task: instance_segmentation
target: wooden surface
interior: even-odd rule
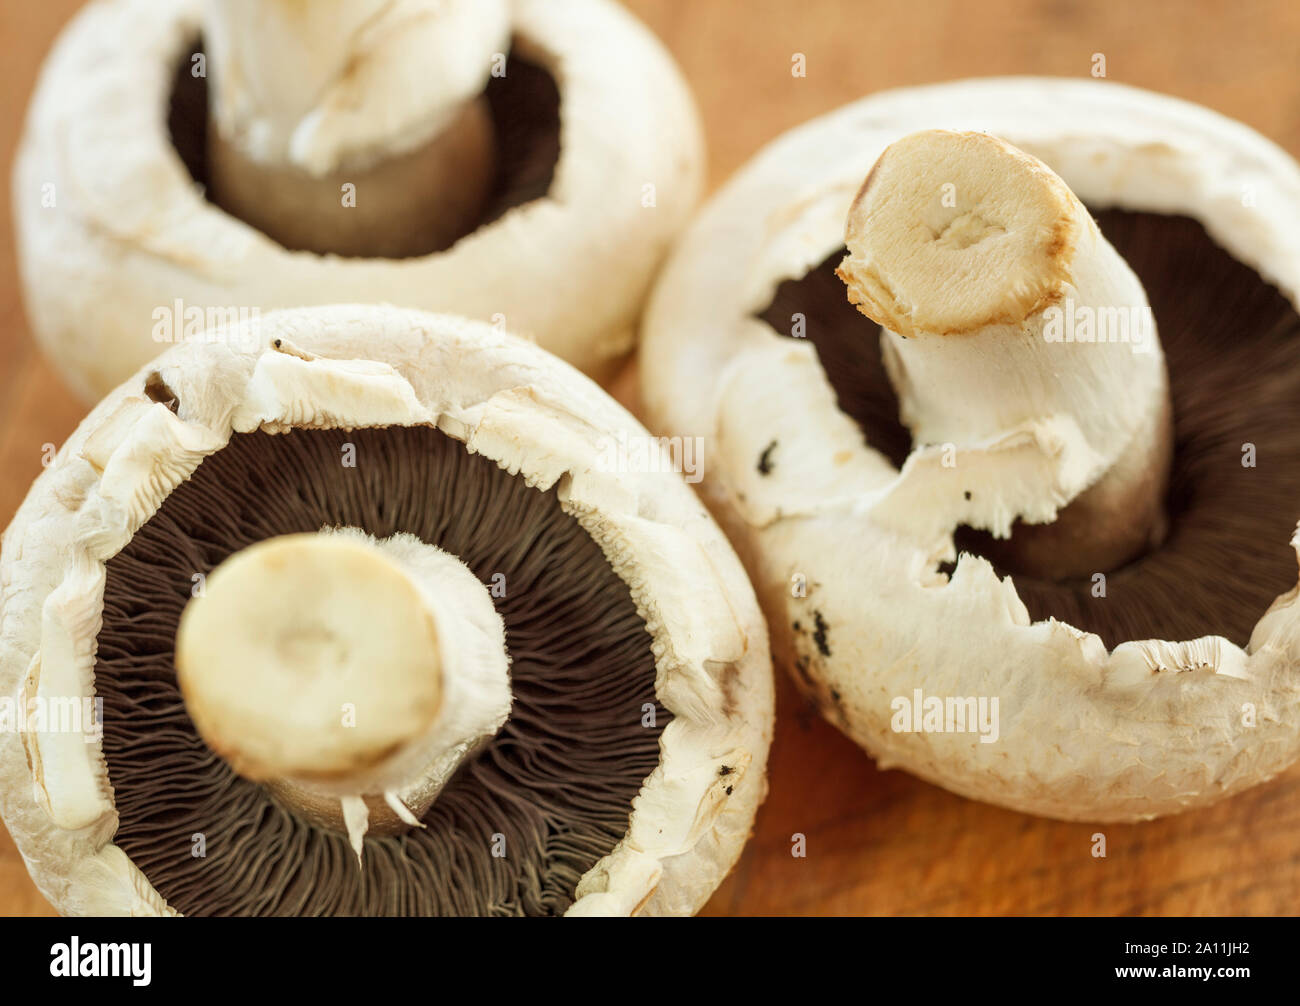
[[[804,707],[785,679],[778,680],[778,727],[770,768],[770,793],[745,856],[706,910],[710,914],[1294,914],[1300,911],[1300,769],[1211,809],[1139,826],[1098,826],[1044,821],[969,802],[897,772],[880,773],[860,751]],[[710,145],[710,176],[715,187],[767,141],[794,124],[876,89],[966,76],[1023,73],[1087,76],[1095,53],[1105,54],[1108,77],[1195,100],[1244,121],[1300,156],[1300,5],[1293,0],[1206,3],[1067,0],[873,3],[850,0],[631,0],[627,5],[649,23],[678,58],[700,101]],[[11,211],[6,200],[0,210],[0,523],[6,523],[39,470],[43,444],[62,442],[84,413],[34,348],[21,308],[14,260]],[[7,48],[1,65],[0,158],[7,178],[25,107],[41,58],[77,3],[68,0],[0,5],[0,34]],[[7,834],[0,831],[0,914],[48,914]],[[796,79],[789,71],[793,54],[804,53],[808,76]],[[1107,856],[1095,859],[1093,834],[1106,835]],[[805,835],[806,857],[791,855],[794,835]]]

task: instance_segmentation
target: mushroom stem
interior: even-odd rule
[[[347,832],[358,855],[366,831],[390,833],[416,824],[460,763],[505,723],[511,702],[503,624],[485,587],[455,558],[407,534],[377,541],[357,529],[278,536],[237,552],[220,564],[182,614],[175,645],[178,681],[192,720],[203,739],[243,776],[266,784],[285,804],[316,824]]]
[[[510,13],[506,0],[315,0],[208,0],[203,31],[210,61],[209,186],[214,201],[288,248],[365,257],[405,257],[440,250],[475,228],[495,178],[495,142],[489,111],[481,93],[497,56],[509,45]]]
[[[919,444],[953,444],[955,457],[1028,433],[1053,457],[1053,513],[1028,515],[1000,558],[1018,571],[1057,579],[1115,569],[1155,544],[1165,533],[1164,499],[1171,454],[1170,406],[1164,359],[1144,289],[1065,183],[1037,159],[988,134],[932,130],[911,135],[887,148],[874,166],[850,209],[845,236],[849,253],[838,270],[853,304],[883,328],[882,349],[888,374],[899,396],[901,417]],[[983,513],[997,513],[1000,501],[982,500]]]

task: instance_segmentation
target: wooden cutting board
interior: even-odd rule
[[[859,750],[805,707],[791,686],[780,678],[776,737],[770,767],[770,791],[746,854],[705,911],[709,914],[1294,914],[1300,911],[1300,768],[1214,808],[1142,825],[1102,826],[1045,821],[966,801],[898,772],[879,772]],[[1186,97],[1238,118],[1300,156],[1300,6],[1292,0],[1133,3],[1129,0],[866,3],[849,0],[629,0],[628,6],[657,32],[679,60],[698,97],[709,139],[711,183],[716,187],[769,139],[812,116],[878,89],[971,76],[1024,73],[1087,77],[1102,53],[1109,78]],[[11,207],[6,199],[0,210],[0,524],[6,524],[39,470],[43,444],[63,442],[84,413],[36,350],[21,309],[13,248]],[[0,70],[0,152],[7,181],[26,103],[44,53],[78,4],[72,0],[0,5],[0,37],[8,42]],[[7,834],[0,830],[0,915],[50,914]],[[617,390],[635,406],[635,375],[625,374]],[[1106,858],[1092,856],[1097,832],[1106,835]],[[796,54],[803,55],[806,77],[790,73]],[[796,836],[804,836],[805,856],[792,855]]]

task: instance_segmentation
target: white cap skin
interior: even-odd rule
[[[325,824],[346,829],[359,859],[365,833],[416,824],[462,759],[505,724],[511,704],[504,626],[485,587],[456,558],[407,534],[378,542],[358,529],[325,529],[318,533],[280,536],[243,549],[221,563],[185,609],[177,632],[177,677],[191,717],[206,742],[245,777],[271,784],[283,799]],[[371,829],[367,795],[383,817]]]
[[[211,63],[212,107],[217,128],[249,157],[265,163],[290,164],[318,177],[346,167],[361,171],[371,161],[404,153],[431,139],[456,117],[462,105],[480,93],[490,73],[494,55],[507,53],[511,26],[509,0],[206,0],[203,32]]]
[[[1246,648],[1216,636],[1184,641],[1134,640],[1108,650],[1098,637],[1053,620],[1032,623],[1011,579],[1000,580],[987,560],[964,556],[948,579],[936,567],[955,557],[952,534],[956,526],[1008,527],[1017,515],[1002,504],[1012,498],[1043,514],[1058,506],[1049,488],[1070,473],[1060,464],[1088,442],[1021,432],[961,451],[945,488],[931,454],[918,449],[899,470],[863,440],[860,427],[842,412],[810,341],[784,337],[759,318],[781,282],[804,275],[844,245],[845,221],[871,167],[892,143],[926,128],[988,132],[1043,161],[1088,205],[1193,216],[1227,251],[1258,270],[1300,308],[1300,167],[1287,153],[1243,125],[1186,102],[1102,81],[1002,77],[883,92],[833,112],[780,137],[738,173],[697,217],[662,273],[643,328],[642,388],[650,423],[662,433],[711,435],[711,463],[699,488],[747,563],[768,615],[776,655],[837,724],[885,767],[900,767],[966,796],[1032,813],[1081,820],[1138,820],[1203,805],[1271,777],[1300,755],[1300,592],[1288,591],[1261,617]],[[1001,731],[997,742],[983,743],[977,734],[895,731],[891,701],[919,687],[926,696],[1000,698]],[[1259,713],[1254,727],[1242,722],[1245,702]],[[973,478],[991,491],[965,496]],[[766,472],[755,464],[774,442]]]
[[[437,428],[557,499],[591,537],[626,584],[648,631],[656,666],[655,694],[673,717],[660,736],[660,759],[632,804],[626,836],[582,878],[570,914],[687,914],[698,910],[739,857],[766,789],[765,767],[772,726],[773,692],[765,628],[740,561],[688,485],[672,471],[609,471],[600,463],[610,438],[645,438],[645,430],[591,381],[535,346],[480,323],[389,307],[346,305],[271,313],[252,324],[174,347],[95,407],[38,480],[3,538],[0,571],[0,694],[94,696],[94,647],[103,605],[105,562],[120,551],[169,493],[236,432],[423,425]],[[172,911],[113,839],[117,818],[99,741],[73,732],[0,733],[0,810],[40,889],[63,914],[164,914]],[[423,547],[405,550],[397,536],[379,545],[419,583],[432,582]],[[444,674],[444,713],[475,707],[452,692],[468,675]],[[145,394],[155,378],[173,393],[177,413]],[[485,663],[466,657],[467,670]]]

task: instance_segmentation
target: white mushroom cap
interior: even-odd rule
[[[1247,648],[1215,636],[1183,641],[1134,640],[1108,650],[1099,637],[1054,620],[1032,623],[1011,579],[1000,580],[987,560],[963,555],[949,580],[936,567],[956,557],[952,536],[959,524],[1005,532],[1017,516],[1055,513],[1052,471],[1071,450],[1064,435],[987,437],[957,455],[960,479],[942,483],[924,446],[899,470],[863,440],[860,429],[840,408],[811,343],[779,335],[758,317],[782,281],[801,276],[843,246],[845,221],[865,176],[890,144],[923,129],[987,131],[1042,161],[1086,204],[1194,216],[1228,250],[1300,304],[1300,170],[1286,153],[1242,125],[1185,102],[1105,82],[1023,78],[970,81],[887,92],[840,109],[779,138],[730,181],[693,224],[666,268],[649,306],[642,352],[644,394],[652,428],[711,437],[714,461],[700,489],[747,562],[769,618],[778,659],[807,671],[806,687],[833,709],[837,723],[886,767],[900,766],[959,793],[1025,811],[1072,819],[1140,819],[1203,804],[1267,778],[1294,761],[1300,749],[1300,623],[1293,589],[1262,614]],[[925,696],[1001,698],[1001,733],[997,743],[981,743],[977,733],[895,731],[893,699],[912,698],[919,687]],[[755,463],[774,442],[773,464],[765,474]],[[795,640],[795,621],[809,637]]]
[[[278,312],[212,339],[177,345],[97,405],[38,480],[4,537],[0,568],[0,695],[92,696],[95,644],[103,608],[106,562],[119,553],[176,487],[239,432],[403,426],[433,426],[544,492],[554,490],[563,509],[587,531],[626,585],[651,638],[656,667],[655,696],[673,716],[660,735],[660,759],[633,805],[624,839],[582,878],[573,914],[681,914],[698,910],[739,856],[762,796],[772,713],[772,686],[764,625],[735,554],[684,481],[659,471],[606,471],[599,455],[607,437],[645,437],[644,430],[592,382],[535,347],[480,323],[392,308],[345,306]],[[82,731],[0,735],[0,810],[40,889],[60,911],[71,914],[161,913],[171,911],[141,871],[111,842],[118,822],[100,741]],[[176,411],[156,400],[163,385]]]
[[[442,252],[400,260],[349,258],[290,251],[204,199],[177,154],[166,122],[175,67],[190,53],[202,25],[202,0],[115,0],[86,7],[65,29],[47,60],[29,110],[12,184],[26,308],[35,333],[75,392],[93,401],[162,350],[156,311],[207,311],[209,324],[227,320],[240,311],[347,301],[388,303],[479,318],[525,336],[588,372],[599,373],[631,349],[644,296],[665,251],[694,208],[702,185],[702,142],[697,114],[684,82],[661,44],[611,0],[517,0],[511,5],[514,52],[548,68],[560,91],[560,154],[547,195],[514,208]]]

